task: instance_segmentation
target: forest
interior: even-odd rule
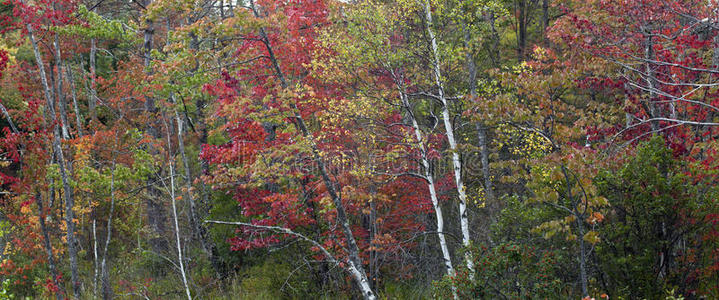
[[[0,300],[26,299],[719,299],[719,0],[0,0]]]

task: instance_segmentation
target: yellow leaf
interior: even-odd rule
[[[600,239],[597,232],[595,231],[589,231],[584,235],[583,239],[588,242],[592,244],[595,244],[600,241]]]

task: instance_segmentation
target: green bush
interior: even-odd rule
[[[9,292],[10,284],[10,280],[8,279],[4,279],[0,285],[0,300],[5,300],[14,299],[14,294],[13,294]]]
[[[504,243],[490,248],[482,246],[478,248],[470,249],[475,259],[475,269],[474,278],[470,279],[467,269],[459,269],[456,276],[446,276],[436,284],[435,295],[440,298],[451,299],[452,295],[451,285],[457,286],[457,294],[462,299],[517,299],[540,298],[555,298],[560,291],[561,281],[556,278],[556,261],[554,253],[550,251],[541,251],[529,246],[512,243]]]
[[[702,221],[705,215],[716,211],[716,206],[701,204],[712,203],[716,196],[716,188],[693,183],[687,175],[687,165],[675,158],[661,137],[656,137],[639,146],[635,154],[615,170],[603,170],[595,180],[599,192],[609,200],[611,209],[600,229],[601,242],[596,245],[596,261],[603,288],[610,296],[657,299],[664,296],[664,291],[676,289],[683,294],[695,289],[688,278],[692,270],[699,266],[690,266],[683,263],[682,258],[689,247],[691,252],[692,241],[700,240],[699,235],[706,225]]]

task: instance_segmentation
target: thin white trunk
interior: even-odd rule
[[[76,88],[74,78],[71,67],[68,65],[66,68],[67,77],[70,84],[71,94],[73,102],[73,108],[75,112],[75,118],[77,135],[81,137],[83,136],[83,133],[81,117],[81,113],[78,106]]]
[[[49,105],[48,110],[53,110],[52,105],[52,99],[51,90],[48,83],[45,70],[44,65],[41,54],[38,48],[37,42],[34,35],[34,30],[31,24],[27,24],[28,35],[30,39],[33,49],[42,85],[44,94],[46,101]],[[21,2],[24,4],[24,1]]]
[[[96,105],[97,101],[96,82],[96,53],[97,49],[96,44],[96,40],[91,38],[90,65],[90,96],[88,100],[88,109],[91,117],[91,121],[96,120]]]
[[[191,227],[193,231],[193,235],[200,241],[202,249],[209,258],[212,256],[211,249],[207,246],[201,225],[198,221],[198,215],[195,200],[192,196],[192,176],[189,161],[186,154],[183,140],[184,134],[183,123],[182,119],[177,111],[175,111],[175,116],[178,126],[177,130],[178,146],[178,151],[180,152],[184,170],[186,192],[184,193],[190,205],[190,210],[189,214]],[[175,102],[173,96],[173,104]]]
[[[418,148],[420,149],[422,168],[423,166],[424,175],[430,194],[431,201],[435,212],[437,224],[437,232],[440,245],[447,274],[450,276],[454,276],[456,274],[452,264],[450,251],[447,245],[444,230],[444,222],[442,210],[438,200],[435,183],[431,171],[426,149],[424,145],[424,139],[418,123],[412,111],[406,94],[402,86],[398,86],[400,91],[400,97],[402,101],[402,106],[406,109],[411,120]],[[451,287],[454,299],[458,299],[456,286],[453,283]]]
[[[452,264],[450,252],[448,248],[444,231],[444,222],[442,209],[439,203],[433,176],[430,171],[430,165],[425,152],[423,142],[418,142],[421,148],[422,156],[421,160],[430,194],[430,197],[434,208],[437,221],[437,229],[439,241],[447,274],[451,276],[456,275]],[[418,128],[415,126],[415,131],[419,141],[421,137]],[[417,125],[416,119],[413,119],[413,126]]]
[[[179,267],[182,278],[185,291],[188,300],[192,300],[184,265],[182,252],[182,248],[180,240],[180,235],[176,205],[175,183],[174,180],[175,175],[174,172],[174,165],[172,157],[170,132],[170,128],[165,124],[167,129],[168,161],[170,176],[170,192],[174,225],[176,241],[177,253],[179,263]],[[182,131],[182,122],[178,118],[178,131]]]
[[[65,219],[67,228],[66,231],[69,259],[70,257],[71,278],[73,290],[73,294],[75,298],[79,298],[81,285],[79,279],[77,259],[77,252],[75,244],[75,237],[74,232],[75,230],[73,205],[74,207],[73,191],[68,178],[69,176],[61,146],[60,129],[57,125],[55,125],[53,145],[59,167],[63,188],[63,194],[65,202]]]
[[[95,208],[93,208],[91,199],[88,199],[88,203],[92,210],[91,214],[93,247],[94,276],[93,277],[93,298],[96,300],[97,296],[99,263],[97,234],[96,223],[96,215]],[[78,137],[83,137],[83,131],[81,117],[81,113],[78,105],[76,88],[72,68],[68,65],[65,66],[67,79],[69,81],[75,114],[76,130]]]
[[[646,60],[645,67],[646,77],[647,89],[649,92],[649,98],[647,104],[651,118],[662,117],[661,107],[658,107],[654,101],[656,94],[655,89],[656,87],[654,73],[650,61],[654,59],[653,41],[652,36],[647,35],[645,41],[645,56]],[[653,132],[659,131],[659,125],[658,121],[651,121],[650,124]],[[650,31],[651,29],[646,30]]]
[[[93,207],[92,226],[93,249],[94,270],[93,281],[93,299],[97,298],[98,278],[99,267],[98,260],[98,245],[97,238],[96,219],[94,215],[94,209]]]
[[[439,205],[436,189],[433,176],[431,172],[429,160],[427,158],[427,153],[423,141],[424,141],[423,136],[418,123],[411,110],[410,105],[405,92],[400,87],[400,95],[403,107],[407,110],[410,118],[417,143],[417,146],[420,150],[422,167],[425,179],[429,188],[430,196],[435,212],[437,219],[437,229],[446,269],[448,275],[454,275],[454,270],[452,265],[450,253],[448,249],[444,232],[444,223],[442,209]]]
[[[470,246],[470,240],[469,225],[467,211],[466,194],[464,185],[461,174],[462,168],[460,157],[457,151],[457,143],[455,139],[447,100],[444,94],[444,88],[442,83],[440,66],[438,48],[434,32],[432,28],[432,17],[430,4],[428,0],[424,0],[424,8],[426,16],[426,26],[431,45],[432,55],[433,73],[438,92],[438,96],[443,105],[442,110],[442,116],[450,149],[452,152],[452,159],[455,182],[459,200],[459,210],[463,244],[466,248]],[[475,271],[472,254],[468,250],[465,254],[466,265],[469,271],[470,279],[474,279],[474,271]]]
[[[62,137],[64,139],[69,139],[69,132],[68,128],[69,124],[67,118],[67,112],[66,103],[64,98],[63,87],[63,64],[61,56],[58,34],[56,32],[54,40],[55,56],[55,60],[57,72],[57,77],[56,98],[60,116]]]
[[[110,291],[111,293],[111,288],[109,282],[109,276],[106,263],[107,259],[107,255],[109,244],[111,240],[112,224],[112,219],[114,212],[115,197],[114,190],[115,161],[114,160],[111,173],[110,196],[111,201],[107,224],[107,230],[105,242],[103,251],[103,255],[101,265],[101,273],[103,278],[102,286],[103,284],[103,299],[107,299],[111,298]],[[97,285],[97,275],[98,277],[97,266],[95,272],[95,285]],[[97,242],[95,237],[95,255],[97,258]],[[95,236],[95,225],[95,220],[93,220],[93,236]]]
[[[0,110],[4,116],[10,127],[14,134],[15,133],[19,133],[19,131],[12,120],[12,119],[9,113],[2,103],[0,103]]]
[[[57,73],[57,88],[55,98],[59,109],[60,121],[59,129],[57,124],[55,114],[52,115],[56,125],[54,141],[54,147],[57,154],[57,162],[60,167],[61,178],[63,185],[63,195],[65,199],[66,211],[68,250],[70,258],[71,278],[74,296],[78,299],[81,287],[79,279],[77,260],[77,251],[75,246],[74,229],[75,231],[73,205],[74,207],[73,190],[69,183],[68,172],[61,144],[61,139],[69,139],[69,136],[66,105],[63,92],[63,79],[62,68],[63,64],[61,54],[59,40],[59,35],[55,33],[54,40],[55,58]],[[69,173],[73,173],[70,166]]]

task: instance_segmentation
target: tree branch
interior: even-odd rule
[[[205,223],[219,224],[232,225],[245,226],[253,228],[269,230],[294,236],[303,240],[319,248],[321,252],[325,255],[330,262],[334,264],[339,265],[339,261],[338,261],[320,244],[316,240],[311,239],[304,235],[293,231],[287,228],[275,226],[256,225],[254,224],[242,222],[223,221],[213,220],[204,220]]]

